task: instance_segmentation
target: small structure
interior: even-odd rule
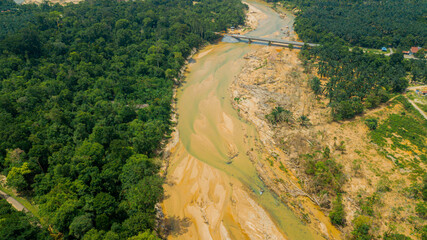
[[[410,52],[411,55],[416,54],[420,49],[421,51],[421,47],[411,47]]]
[[[381,49],[383,52],[387,52],[387,48],[386,47],[382,47]]]
[[[234,31],[235,29],[234,25],[233,27],[232,25],[230,28],[231,31]]]
[[[409,55],[410,53],[410,51],[403,51],[401,52],[405,55]]]
[[[427,91],[422,91],[421,94],[423,96],[427,96]]]

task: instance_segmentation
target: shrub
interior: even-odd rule
[[[339,102],[334,102],[332,105],[332,113],[334,120],[340,120],[353,118],[355,115],[360,114],[363,112],[364,107],[360,100],[361,99],[355,98],[352,99]]]
[[[427,238],[427,225],[424,225],[421,231],[421,236],[422,240],[426,240]]]
[[[377,107],[380,103],[381,101],[381,97],[376,94],[377,93],[372,92],[366,97],[365,101],[365,105],[368,109]]]
[[[366,126],[371,130],[375,130],[377,128],[378,124],[378,120],[373,118],[368,118],[370,119],[366,119],[365,122]]]
[[[283,122],[290,123],[293,119],[293,115],[291,111],[284,109],[281,107],[275,107],[270,114],[268,114],[265,116],[268,121],[273,124],[281,123]]]
[[[314,93],[317,95],[321,94],[323,90],[322,89],[321,83],[318,77],[313,77],[310,81],[310,86]]]
[[[354,228],[352,232],[350,233],[353,235],[353,239],[360,240],[371,240],[373,237],[369,232],[372,222],[370,218],[368,216],[360,215],[353,220]]]
[[[338,194],[334,202],[333,203],[333,208],[329,215],[329,217],[332,223],[336,225],[343,226],[345,225],[345,215],[344,206],[342,202],[342,198],[341,194]]]
[[[330,149],[326,147],[321,157],[314,154],[308,154],[304,155],[306,159],[305,166],[305,172],[309,175],[313,175],[313,180],[316,184],[313,190],[316,194],[321,191],[334,192],[332,193],[340,192],[341,186],[344,183],[345,179],[344,175],[342,171],[342,165],[338,164],[334,159],[329,158]]]
[[[427,204],[425,202],[421,202],[416,205],[415,210],[418,216],[424,219],[427,219]]]
[[[298,120],[299,121],[301,126],[308,126],[310,122],[310,120],[307,115],[301,115]]]
[[[406,236],[402,234],[394,233],[386,233],[383,238],[385,240],[411,240],[411,238]]]
[[[424,201],[427,201],[427,174],[425,174],[423,180],[422,196]]]
[[[374,205],[380,202],[380,199],[377,193],[374,193],[372,196],[368,197],[365,199],[361,199],[359,202],[360,208],[363,214],[371,216],[375,215],[374,214]]]

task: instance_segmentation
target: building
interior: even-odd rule
[[[382,47],[381,49],[383,52],[387,52],[387,48],[386,47]]]
[[[416,54],[420,49],[421,51],[421,47],[411,47],[410,52],[411,55]]]
[[[410,53],[410,51],[403,51],[401,52],[405,55],[409,55]]]

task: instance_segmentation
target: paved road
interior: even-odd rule
[[[19,211],[23,211],[28,212],[30,211],[22,205],[22,204],[12,197],[4,192],[0,190],[0,197],[1,197],[7,200],[13,207]]]
[[[258,41],[276,44],[291,44],[297,46],[303,46],[306,44],[309,46],[319,46],[319,44],[308,43],[292,41],[280,39],[263,38],[259,37],[249,36],[244,35],[230,34],[232,35],[227,35],[225,36],[229,36],[239,40],[243,39],[246,40],[252,41]]]

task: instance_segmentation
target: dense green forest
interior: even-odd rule
[[[51,233],[69,239],[124,239],[139,235],[139,239],[148,239],[155,227],[155,204],[163,197],[162,180],[158,175],[159,163],[154,159],[162,141],[170,132],[170,116],[173,84],[191,50],[217,38],[214,32],[223,30],[228,26],[242,24],[244,20],[244,5],[238,0],[203,0],[196,2],[185,0],[145,0],[127,1],[91,0],[65,6],[44,4],[40,5],[16,5],[10,0],[0,2],[0,84],[0,169],[7,178],[7,184],[33,200],[39,205],[39,213],[44,222],[51,227]],[[1,231],[0,239],[41,239],[46,237],[45,230],[34,230],[35,220],[16,226],[14,233]],[[25,217],[1,205],[0,219],[18,219],[25,222]]]
[[[328,35],[333,35],[339,37],[353,45],[375,48],[380,48],[384,46],[397,47],[407,50],[412,46],[418,46],[427,48],[427,1],[423,0],[388,0],[384,1],[370,0],[354,0],[350,1],[336,0],[323,0],[319,1],[307,0],[283,0],[284,4],[289,8],[297,7],[302,10],[298,14],[295,24],[295,28],[300,38],[305,41],[310,42],[322,42],[326,40]]]

